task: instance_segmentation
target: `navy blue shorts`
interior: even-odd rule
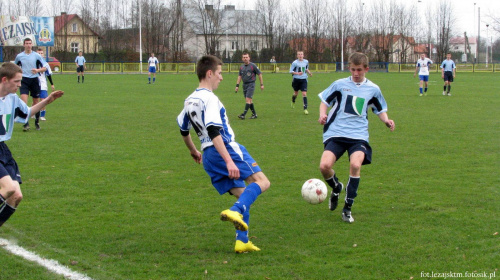
[[[156,67],[154,66],[149,66],[149,70],[147,70],[151,73],[156,73]]]
[[[82,74],[84,71],[84,66],[83,65],[79,65],[76,70],[78,74],[79,73],[81,72]]]
[[[324,149],[332,152],[335,156],[337,160],[347,151],[349,156],[357,151],[362,151],[365,155],[362,165],[370,164],[371,162],[372,150],[370,146],[366,141],[362,140],[352,139],[341,137],[333,137],[329,139],[324,143]]]
[[[15,160],[14,160],[10,151],[6,144],[4,142],[0,142],[0,178],[2,178],[6,176],[9,176],[14,180],[19,182],[19,184],[23,184],[22,183],[20,172],[17,164]]]
[[[299,91],[299,90],[303,92],[307,92],[307,86],[308,84],[307,79],[296,79],[294,78],[292,82],[292,86],[294,91]]]
[[[215,147],[211,146],[204,149],[203,154],[203,165],[205,170],[210,177],[213,185],[221,195],[236,187],[244,188],[246,186],[244,180],[253,174],[261,171],[260,167],[247,151],[245,147],[235,142],[225,145],[233,161],[240,171],[240,179],[230,179],[225,161],[223,159],[217,151]]]
[[[31,78],[23,77],[21,82],[20,93],[21,94],[30,94],[31,97],[35,98],[39,98],[40,94],[40,82],[38,78]]]
[[[445,71],[444,74],[444,79],[445,83],[446,81],[453,82],[453,72],[451,71]]]

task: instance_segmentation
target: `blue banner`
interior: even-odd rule
[[[16,16],[0,16],[0,46],[23,46],[23,41],[26,37],[32,39],[34,46],[54,46],[54,17]]]

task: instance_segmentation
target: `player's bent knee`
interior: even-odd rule
[[[328,174],[332,168],[332,165],[328,163],[325,163],[321,162],[319,168],[321,173],[324,174]]]
[[[358,171],[362,168],[361,167],[362,164],[360,163],[354,162],[356,163],[351,162],[350,165],[351,170],[354,171]]]

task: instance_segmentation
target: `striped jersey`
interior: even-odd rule
[[[14,127],[14,122],[25,123],[27,122],[30,114],[30,109],[15,93],[12,93],[0,98],[0,141],[6,141],[11,138]]]
[[[234,141],[235,139],[233,131],[229,124],[229,120],[226,113],[226,109],[217,96],[210,90],[203,88],[197,88],[184,102],[184,108],[178,116],[177,121],[181,131],[188,131],[193,128],[201,141],[201,150],[214,145],[208,134],[207,127],[212,126],[220,127],[219,131],[223,141],[226,144]]]
[[[369,107],[376,115],[387,111],[387,105],[379,87],[375,84],[367,79],[360,83],[356,83],[352,80],[352,76],[347,78],[340,79],[331,84],[329,87],[319,94],[321,101],[329,107],[328,117],[323,129],[323,142],[326,142],[329,138],[336,137],[343,137],[353,139],[369,141],[367,112]]]
[[[47,91],[48,89],[47,81],[46,77],[52,75],[52,72],[49,64],[47,63],[42,67],[46,67],[47,70],[45,72],[41,73],[40,72],[38,77],[40,82],[40,89],[43,90]]]
[[[426,58],[422,59],[418,59],[416,65],[416,67],[419,67],[419,75],[429,75],[429,66],[433,63],[429,58]]]
[[[306,70],[308,69],[309,65],[309,64],[308,60],[304,59],[301,61],[297,59],[292,63],[290,68],[289,73],[298,72],[302,72],[302,75],[293,75],[293,78],[296,79],[307,79],[308,77]]]
[[[157,64],[159,63],[156,57],[150,57],[148,60],[149,67],[156,67],[156,63]]]

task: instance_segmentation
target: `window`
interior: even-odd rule
[[[78,23],[73,23],[72,26],[72,32],[77,32],[78,30],[78,28],[76,27],[78,27],[77,24]]]
[[[79,51],[79,43],[71,43],[70,47],[71,51],[71,52],[78,53]]]
[[[253,50],[258,50],[259,42],[260,41],[250,41],[250,49]]]
[[[238,50],[238,41],[232,41],[231,44],[231,50]]]

